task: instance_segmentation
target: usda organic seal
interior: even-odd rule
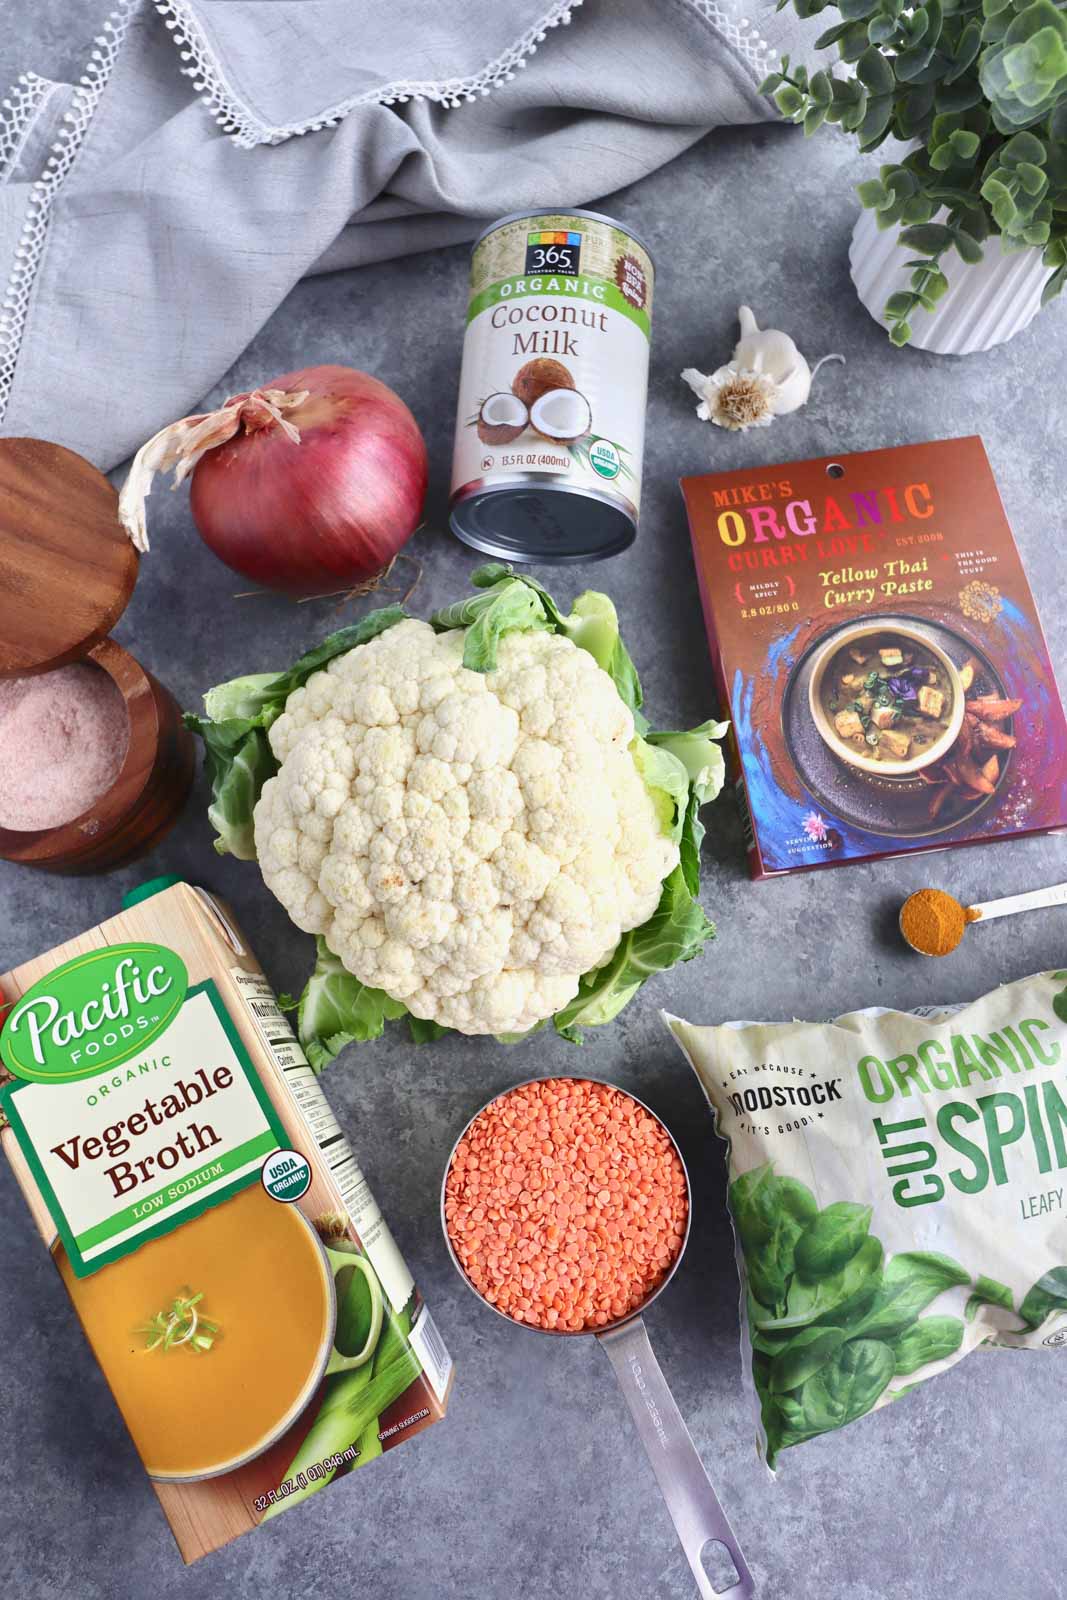
[[[622,465],[618,450],[609,440],[597,439],[589,446],[589,463],[593,471],[600,477],[606,479],[613,479],[619,476]]]
[[[264,1163],[261,1173],[261,1179],[266,1192],[275,1200],[287,1203],[298,1201],[305,1195],[312,1181],[312,1171],[309,1163],[301,1153],[292,1149],[280,1149],[273,1152]]]

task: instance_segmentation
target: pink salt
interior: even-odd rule
[[[121,767],[129,741],[129,722],[123,697],[110,676],[94,663],[77,663],[35,676],[0,681],[0,827],[23,832],[60,826],[90,808],[113,784]]]

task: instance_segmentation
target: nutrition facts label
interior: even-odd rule
[[[444,1401],[453,1364],[447,1349],[427,1307],[422,1304],[408,1338],[422,1364],[424,1374],[439,1401]]]
[[[230,973],[263,1039],[272,1054],[294,1102],[311,1131],[361,1243],[393,1308],[398,1311],[407,1304],[415,1284],[358,1164],[354,1152],[337,1121],[297,1039],[265,976],[234,967]]]

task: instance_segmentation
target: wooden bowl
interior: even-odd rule
[[[122,765],[112,786],[87,810],[67,823],[49,829],[21,831],[0,827],[0,858],[59,873],[91,873],[119,866],[149,851],[173,824],[188,798],[195,770],[195,742],[182,722],[181,713],[171,694],[122,647],[108,637],[93,647],[84,658],[106,671],[122,694],[129,719],[129,742]]]

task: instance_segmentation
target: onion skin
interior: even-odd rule
[[[308,398],[284,414],[301,434],[296,444],[269,417],[262,426],[247,418],[237,435],[203,455],[192,472],[190,507],[201,538],[223,562],[255,584],[299,596],[327,595],[366,582],[386,567],[419,524],[428,480],[426,444],[409,409],[391,389],[370,375],[339,365],[321,365],[284,374],[261,388],[291,392],[308,390]]]

